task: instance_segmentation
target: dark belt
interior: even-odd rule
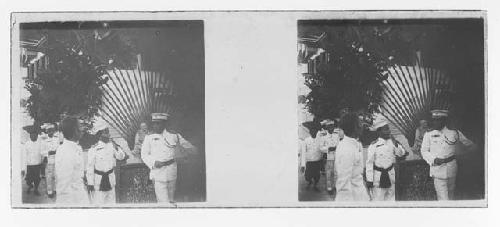
[[[447,158],[443,159],[443,163],[441,164],[445,164],[450,162],[454,160],[455,160],[455,155],[453,155]]]
[[[49,150],[48,155],[55,155],[56,153],[56,151],[50,151]]]
[[[106,172],[101,171],[97,170],[94,170],[94,173],[102,176],[100,184],[100,186],[99,190],[102,191],[110,191],[111,189],[111,187],[109,179],[109,173],[110,175],[113,171],[113,169],[110,170]]]
[[[168,166],[175,163],[175,159],[172,159],[167,161],[161,162],[162,167],[163,166]]]
[[[393,165],[389,166],[391,167],[385,168],[386,169],[374,165],[373,168],[378,171],[382,173],[381,174],[379,183],[379,187],[382,188],[390,188],[391,186],[391,182],[389,177],[389,173],[388,173],[393,167]]]

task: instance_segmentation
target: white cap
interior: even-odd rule
[[[431,111],[432,117],[433,118],[448,117],[449,112],[447,111],[449,110],[445,110],[437,109],[438,110],[433,110]]]
[[[167,120],[169,116],[167,113],[153,113],[151,114],[152,118],[152,121]]]
[[[332,125],[336,123],[334,121],[329,119],[326,119],[324,120],[319,123],[323,126],[328,125]]]
[[[386,125],[388,125],[388,121],[383,115],[379,114],[375,114],[374,117],[374,119],[372,125],[369,129],[371,130],[369,131],[376,131],[377,129]]]
[[[55,128],[54,124],[50,123],[44,123],[43,125],[42,123],[41,129],[45,129],[46,131],[46,129]]]
[[[93,126],[89,133],[93,135],[97,134],[98,132],[107,128],[108,128],[108,126],[107,124],[102,118],[98,117],[98,119],[97,117],[93,123]]]

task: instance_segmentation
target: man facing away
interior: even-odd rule
[[[93,203],[97,205],[110,204],[114,204],[116,201],[115,189],[116,181],[114,170],[116,164],[116,160],[122,160],[126,158],[126,154],[121,148],[117,147],[111,142],[109,130],[107,124],[99,117],[94,124],[91,134],[93,134],[97,136],[99,140],[96,144],[89,149],[88,154],[87,168],[86,175],[88,182],[87,188],[90,194],[93,195]]]
[[[49,198],[53,198],[56,192],[55,171],[55,157],[56,151],[60,143],[58,136],[55,135],[56,130],[55,129],[55,125],[51,123],[46,123],[41,127],[46,130],[47,135],[45,139],[41,141],[42,145],[42,155],[47,158],[47,162],[45,167],[45,171],[47,192]]]
[[[448,111],[446,110],[431,110],[432,118],[433,130],[424,134],[421,149],[421,154],[423,158],[430,166],[430,175],[434,180],[434,185],[438,200],[447,200],[454,199],[455,185],[457,170],[456,156],[459,143],[461,143],[469,149],[473,150],[475,147],[474,143],[467,138],[458,130],[452,130],[447,127]]]
[[[34,195],[40,195],[38,188],[40,181],[40,172],[42,165],[42,161],[41,148],[40,141],[38,141],[38,133],[34,132],[30,132],[30,140],[25,142],[22,151],[22,157],[23,163],[22,176],[27,175],[25,176],[26,184],[28,185],[27,194],[31,193],[31,190],[34,189]]]
[[[318,141],[311,136],[319,135],[312,133],[304,139],[299,141],[299,146],[301,157],[301,167],[300,169],[302,173],[304,173],[305,178],[308,183],[307,187],[309,188],[312,184],[315,191],[320,191],[317,187],[317,183],[319,182],[320,178],[320,174],[322,158],[322,154],[320,150],[318,145]]]
[[[399,143],[391,137],[391,132],[387,120],[381,119],[375,122],[371,130],[376,130],[378,134],[378,138],[368,147],[368,153],[366,163],[366,174],[367,188],[372,191],[372,200],[377,201],[395,201],[395,174],[394,165],[396,161],[396,156],[403,157],[407,154],[400,143]]]
[[[176,186],[177,174],[177,164],[175,158],[175,153],[176,149],[182,149],[182,151],[192,152],[196,152],[196,148],[179,134],[174,132],[167,124],[168,114],[164,113],[152,113],[152,131],[144,139],[141,151],[141,157],[145,164],[151,169],[150,174],[150,179],[153,180],[156,197],[159,203],[175,203],[174,199]]]
[[[83,180],[84,176],[84,168],[81,146],[77,143],[81,136],[79,120],[75,118],[69,117],[64,119],[61,126],[64,137],[63,143],[57,148],[55,159],[55,166],[57,194],[56,201],[57,204],[66,205],[88,205],[89,203],[88,197]]]

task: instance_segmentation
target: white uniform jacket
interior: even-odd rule
[[[56,151],[60,144],[60,141],[58,136],[54,134],[52,137],[48,137],[41,141],[42,147],[42,156],[47,157],[48,157],[48,164],[55,164],[55,155],[49,155],[49,152],[53,152]]]
[[[381,172],[374,170],[374,165],[381,168],[386,169],[390,167],[394,164],[396,160],[396,156],[401,157],[405,155],[405,152],[403,148],[400,144],[395,145],[391,139],[386,140],[381,138],[377,138],[368,148],[368,153],[366,163],[366,177],[368,182],[373,182],[375,187],[379,186]],[[395,180],[395,170],[393,167],[388,173],[392,184],[394,184]]]
[[[338,145],[335,154],[335,170],[337,178],[336,183],[337,194],[336,197],[336,201],[368,201],[369,199],[367,191],[363,181],[363,169],[364,167],[361,143],[355,139],[345,135]]]
[[[302,140],[299,141],[299,146],[301,157],[301,167],[305,167],[307,162],[317,161],[321,160],[322,156],[322,154],[318,147],[317,140],[311,137],[307,137],[306,139]]]
[[[83,180],[84,174],[84,169],[81,146],[75,142],[64,139],[63,144],[57,148],[57,151],[55,157],[55,163],[56,167],[55,172],[56,173],[57,203],[72,204],[88,204],[88,197],[85,189]]]
[[[22,157],[22,170],[26,171],[28,165],[38,165],[42,163],[42,159],[40,142],[38,141],[33,141],[30,140],[26,141],[22,148],[21,159]]]
[[[435,177],[440,179],[444,179],[448,178],[455,177],[457,172],[457,164],[455,160],[436,166],[433,161],[437,158],[444,159],[456,155],[459,142],[468,147],[472,146],[474,143],[464,136],[461,131],[455,130],[451,130],[445,127],[441,130],[435,130],[425,133],[423,139],[421,149],[421,153],[423,158],[430,166],[430,176]]]
[[[179,134],[175,133],[171,133],[165,130],[162,134],[154,134],[146,135],[143,142],[141,150],[141,157],[145,164],[151,169],[150,176],[152,180],[164,182],[176,180],[177,176],[177,167],[176,163],[161,167],[157,169],[154,165],[156,161],[166,162],[175,159],[176,148],[182,151],[190,150],[194,152],[195,148],[191,143],[186,140]]]
[[[328,133],[327,131],[327,134],[319,138],[318,137],[319,148],[322,153],[326,153],[327,155],[327,160],[334,160],[335,158],[335,152],[333,151],[329,151],[329,148],[332,147],[336,147],[339,142],[339,136],[338,132]]]
[[[123,160],[126,156],[125,152],[119,148],[116,150],[112,142],[105,143],[101,141],[97,141],[99,142],[88,150],[88,156],[86,176],[87,177],[88,185],[94,185],[97,187],[96,190],[99,190],[99,186],[101,181],[102,176],[95,173],[95,169],[102,172],[108,172],[116,166],[116,159]],[[115,172],[109,173],[109,181],[111,186],[114,187],[116,184]]]

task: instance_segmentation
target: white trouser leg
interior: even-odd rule
[[[93,203],[97,205],[115,204],[116,203],[115,196],[115,192],[114,187],[112,190],[108,191],[96,191],[94,192],[94,196]]]
[[[45,172],[46,178],[46,182],[47,192],[48,194],[52,194],[55,189],[55,164],[53,163],[48,163],[46,166]]]
[[[387,189],[386,188],[374,187],[372,188],[373,196],[373,201],[384,201],[385,199],[385,195],[387,191]]]
[[[395,201],[395,186],[394,181],[391,185],[391,187],[387,189],[387,191],[385,197],[385,201]]]
[[[448,192],[448,196],[450,200],[454,200],[455,199],[454,194],[455,196],[455,185],[456,177],[450,177],[452,178],[448,178],[447,181]]]
[[[334,179],[334,160],[327,160],[326,167],[325,165],[326,177],[326,185],[328,190],[334,189],[333,188],[335,183],[333,177]]]
[[[169,197],[167,187],[167,182],[159,181],[155,181],[154,184],[155,192],[158,204],[159,203],[168,203],[169,201]]]
[[[176,180],[170,180],[172,181],[167,181],[168,198],[170,202],[174,202],[176,187]]]
[[[444,179],[434,178],[434,185],[436,192],[437,196],[437,200],[449,200],[448,179]]]

